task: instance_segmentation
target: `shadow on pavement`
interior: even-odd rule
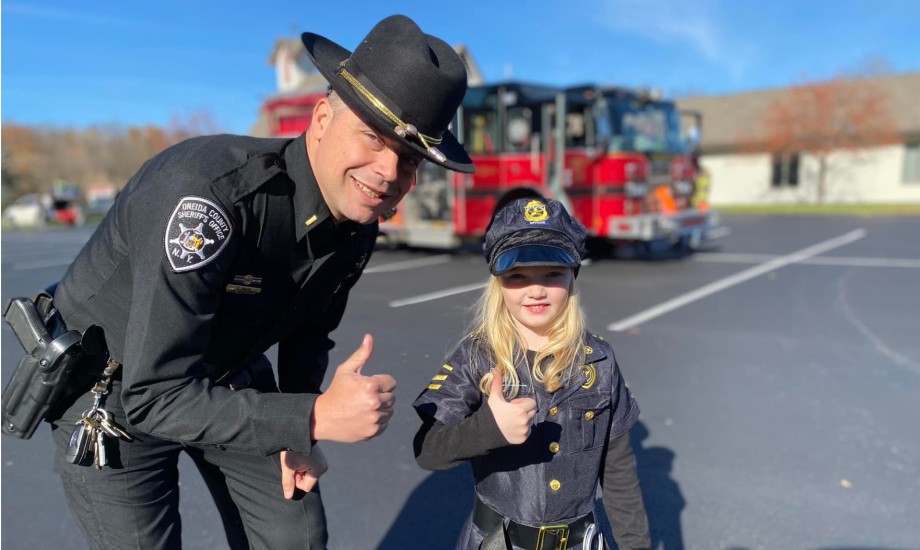
[[[678,484],[671,476],[675,453],[666,447],[646,447],[642,445],[649,435],[649,430],[643,422],[638,421],[631,430],[632,444],[637,463],[637,468],[644,501],[649,521],[652,549],[679,550],[684,549],[681,521],[681,514],[686,505]]]
[[[453,550],[462,527],[472,509],[473,499],[473,477],[468,464],[448,470],[432,473],[413,491],[388,532],[378,547],[379,550],[389,550],[409,548],[424,548],[428,550]]]

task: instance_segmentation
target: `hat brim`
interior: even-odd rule
[[[525,245],[501,252],[495,261],[493,275],[499,275],[516,267],[527,266],[550,266],[577,267],[580,263],[567,251],[553,246],[537,245]]]
[[[432,162],[452,170],[464,173],[475,173],[475,166],[463,147],[449,130],[445,130],[441,137],[442,141],[436,147],[447,159],[442,162],[420,145],[396,134],[393,123],[375,107],[368,103],[338,72],[341,62],[351,57],[351,52],[323,36],[308,32],[302,34],[302,41],[312,62],[346,104],[359,116],[378,130],[406,145]]]

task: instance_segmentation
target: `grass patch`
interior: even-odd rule
[[[920,203],[917,204],[828,204],[824,205],[802,204],[732,205],[713,206],[714,210],[726,214],[770,214],[793,215],[840,215],[873,216],[920,215]]]

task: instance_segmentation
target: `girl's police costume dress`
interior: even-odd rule
[[[620,549],[649,548],[648,526],[628,434],[640,412],[620,373],[611,345],[592,334],[585,334],[583,353],[560,389],[551,393],[533,379],[530,368],[536,352],[520,352],[516,368],[523,390],[519,395],[535,398],[538,408],[528,440],[519,445],[509,444],[502,434],[478,384],[494,365],[490,347],[474,333],[463,339],[413,405],[424,422],[415,439],[415,453],[421,467],[433,470],[446,469],[470,460],[476,484],[474,510],[462,532],[456,549],[505,548],[528,550],[604,548],[594,520],[595,497],[598,481],[602,485],[605,508]],[[582,256],[586,231],[554,200],[519,199],[499,210],[486,235],[485,252],[492,274],[499,274],[518,265],[568,265],[577,268]],[[534,202],[548,214],[540,223],[528,221],[527,208],[534,209]]]

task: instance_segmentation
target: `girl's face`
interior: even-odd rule
[[[545,341],[549,327],[566,305],[574,276],[572,268],[559,266],[525,266],[512,269],[499,276],[504,304],[518,327],[523,333],[532,349],[538,349]]]

